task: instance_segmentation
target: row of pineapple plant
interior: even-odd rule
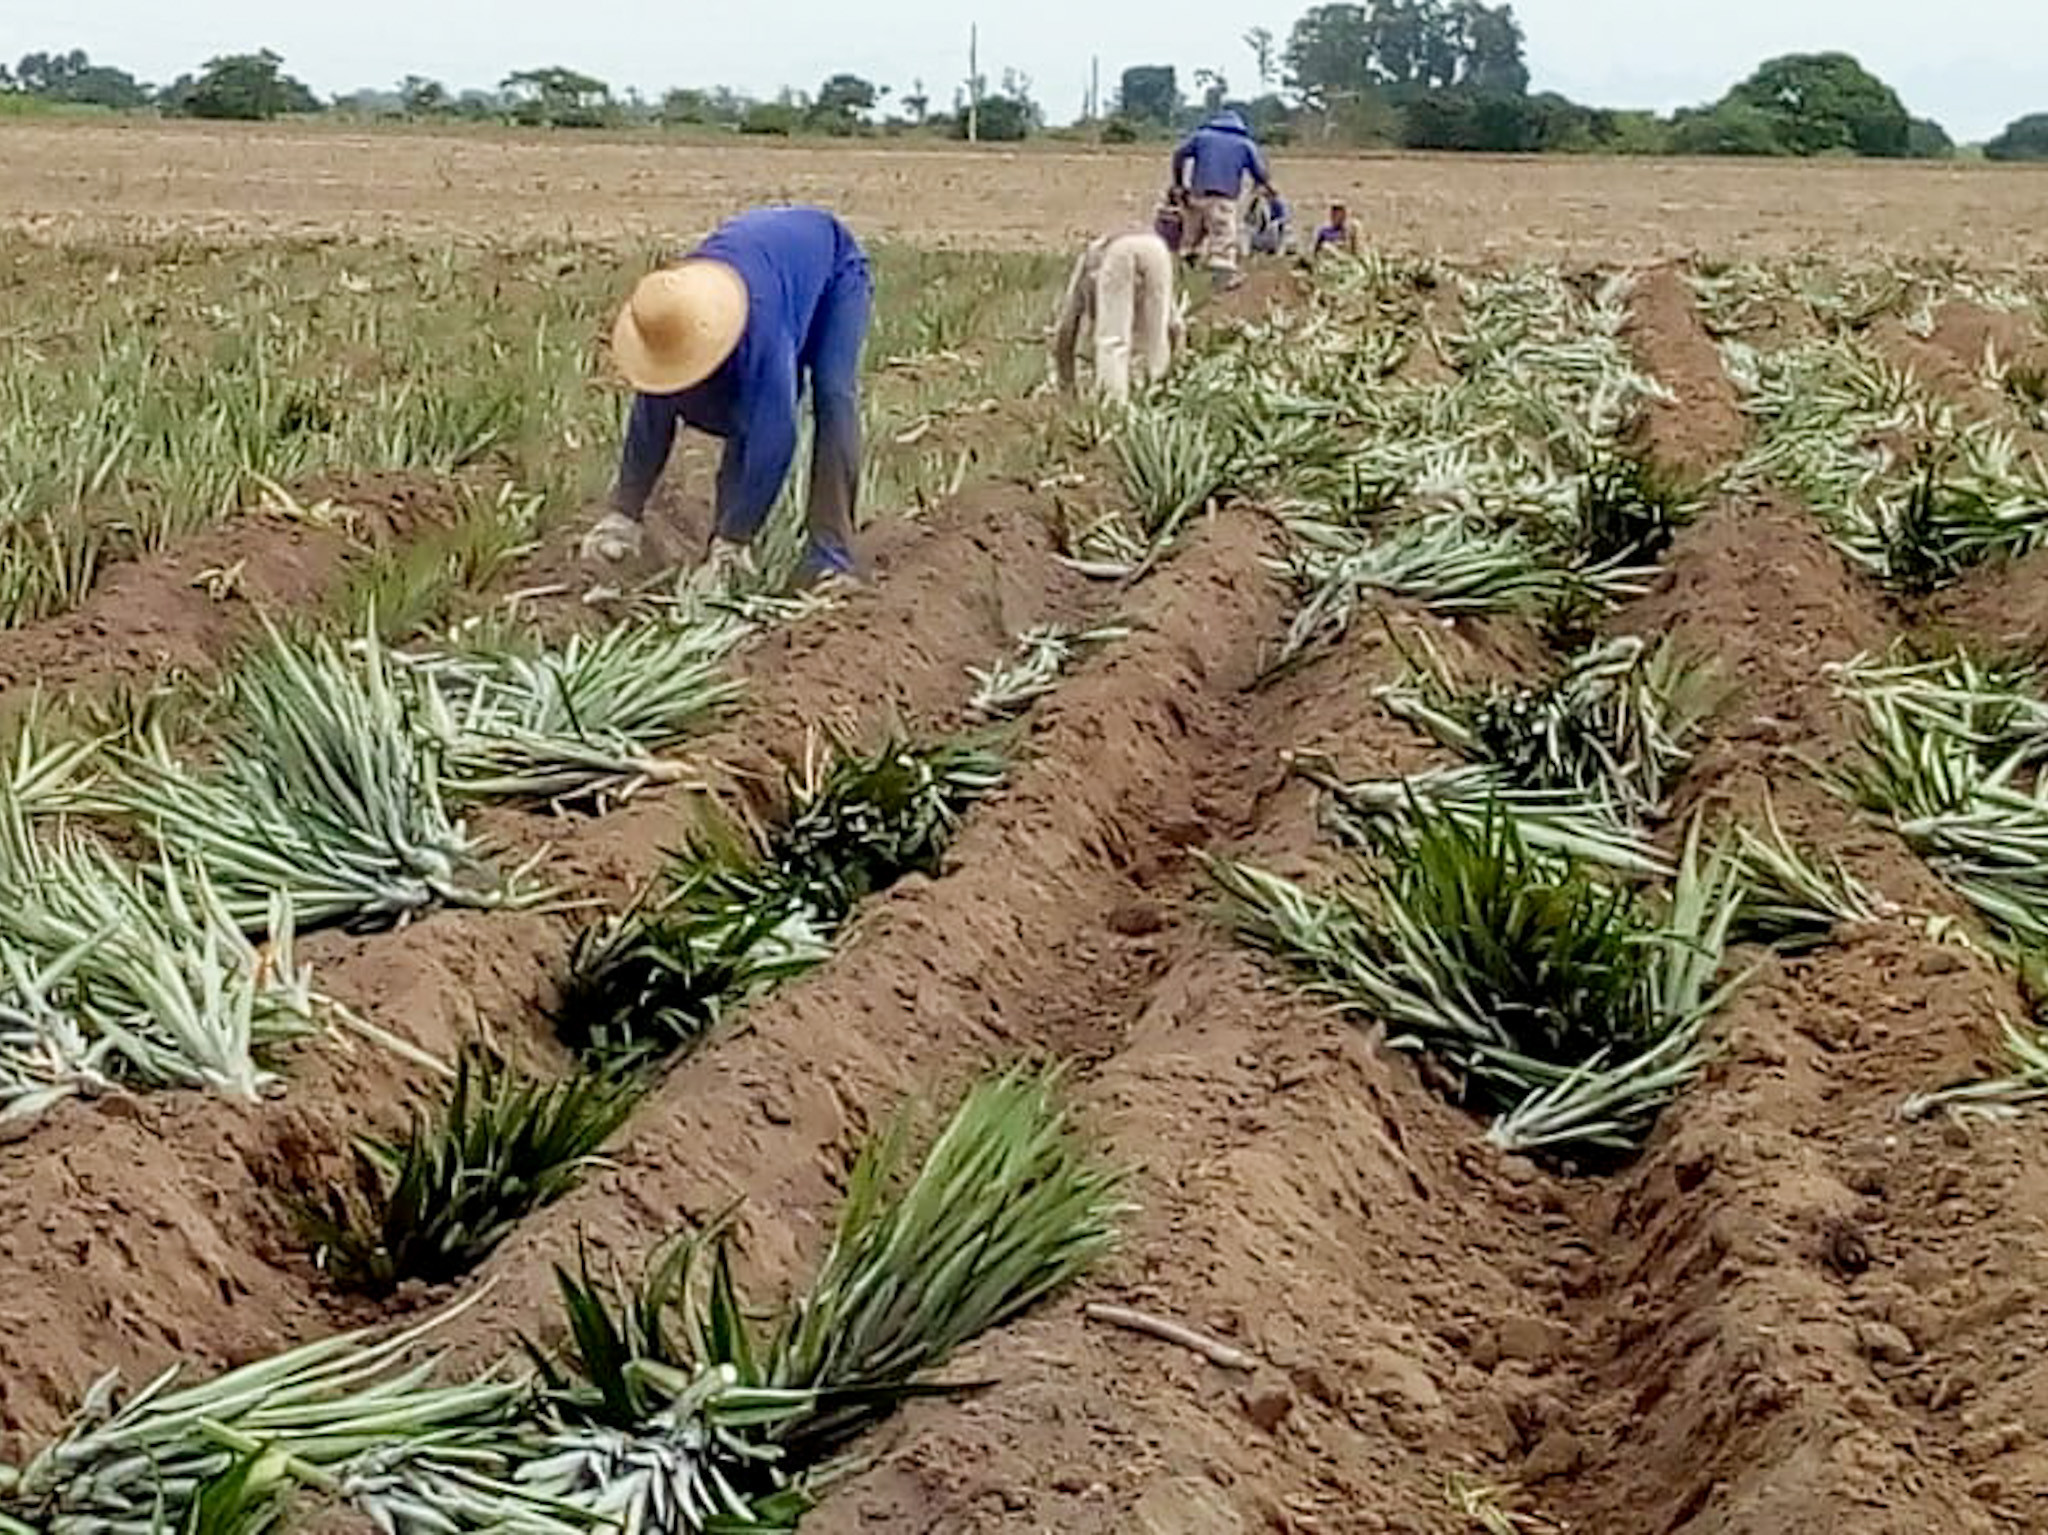
[[[1586,291],[1542,270],[1457,279],[1463,327],[1427,341],[1454,370],[1446,381],[1392,376],[1386,364],[1404,350],[1374,337],[1390,284],[1415,283],[1417,273],[1351,272],[1324,297],[1319,318],[1244,343],[1272,345],[1267,384],[1240,407],[1263,415],[1245,440],[1300,440],[1313,450],[1267,478],[1293,543],[1286,567],[1304,604],[1279,654],[1282,664],[1309,657],[1390,596],[1449,619],[1502,613],[1534,620],[1562,650],[1551,675],[1515,684],[1462,679],[1424,639],[1382,702],[1462,762],[1390,781],[1350,783],[1318,759],[1295,763],[1320,789],[1345,872],[1317,891],[1228,859],[1212,865],[1236,931],[1348,1015],[1433,1058],[1458,1099],[1487,1115],[1494,1144],[1586,1167],[1628,1154],[1714,1053],[1712,1021],[1740,981],[1733,951],[1743,943],[1806,947],[1886,909],[1877,894],[1789,838],[1767,809],[1758,826],[1669,825],[1672,795],[1726,690],[1698,658],[1630,637],[1600,638],[1602,614],[1641,589],[1699,498],[1636,456],[1628,441],[1640,410],[1665,393],[1637,369],[1622,338],[1629,287],[1616,279]]]
[[[1973,409],[1896,357],[1876,326],[1888,320],[1911,336],[1932,336],[1942,306],[1955,301],[2032,321],[2037,336],[2048,322],[2041,295],[2019,276],[1988,277],[1941,265],[1822,268],[1796,264],[1740,267],[1695,276],[1694,289],[1758,431],[1755,446],[1735,474],[1739,483],[1781,485],[1803,499],[1851,561],[1901,599],[1925,598],[1978,567],[2032,553],[2048,542],[2048,468],[2023,435],[2043,423],[2028,378],[1992,348],[1978,364]],[[1959,894],[1983,926],[1982,945],[2020,976],[2031,1001],[2042,997],[2048,947],[2048,890],[2037,878],[2048,812],[2038,740],[2048,689],[2030,656],[1911,639],[1837,669],[1833,684],[1862,721],[1860,755],[1828,778],[1844,798],[1897,833]],[[1916,1094],[1906,1107],[1915,1114],[1941,1105],[1997,1113],[2048,1095],[2048,1047],[2032,1022],[2006,1021],[2004,1076]]]

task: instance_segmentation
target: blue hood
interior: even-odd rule
[[[1241,114],[1234,110],[1226,110],[1215,115],[1202,125],[1206,131],[1230,133],[1250,137],[1250,128]]]

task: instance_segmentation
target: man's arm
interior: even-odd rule
[[[1052,342],[1052,350],[1056,376],[1061,390],[1070,393],[1074,390],[1077,378],[1077,350],[1084,316],[1088,309],[1088,274],[1090,249],[1084,249],[1074,265],[1063,299]]]
[[[1255,185],[1276,198],[1278,194],[1272,183],[1268,164],[1262,151],[1256,142],[1247,141],[1248,168],[1254,180]]]
[[[1191,135],[1177,147],[1172,158],[1171,167],[1171,184],[1180,189],[1188,184],[1183,173],[1195,152],[1195,138]]]
[[[806,514],[808,530],[807,568],[814,574],[851,571],[855,513],[861,467],[860,365],[872,303],[872,291],[865,274],[858,279],[843,277],[833,284],[819,326],[819,339],[809,366],[814,428]]]
[[[780,495],[796,452],[797,428],[794,358],[772,363],[762,374],[749,380],[736,408],[736,418],[721,461],[717,489],[717,531],[720,538],[743,543],[754,539]]]
[[[611,498],[614,510],[639,521],[671,455],[679,420],[679,403],[674,397],[636,394],[629,412],[619,472]]]

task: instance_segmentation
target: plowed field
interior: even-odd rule
[[[1720,200],[1701,226],[1657,224],[1658,180],[1617,165],[1584,174],[1637,200],[1604,247],[1590,213],[1476,264],[1515,213],[1463,195],[1440,243],[1467,259],[1316,280],[1271,272],[1200,312],[1194,380],[1152,415],[1201,421],[1230,358],[1287,357],[1316,435],[1276,401],[1177,526],[1109,574],[1083,528],[1104,511],[1149,520],[1121,430],[1036,393],[1036,327],[1058,264],[897,266],[898,319],[873,351],[870,580],[850,596],[765,623],[728,658],[744,690],[729,714],[666,749],[696,780],[585,814],[486,802],[471,813],[504,868],[529,860],[564,899],[531,910],[432,910],[393,931],[309,931],[296,944],[321,994],[381,1036],[331,1023],[283,1052],[277,1090],[259,1101],[116,1082],[0,1128],[0,1460],[30,1456],[108,1369],[135,1383],[175,1363],[198,1379],[358,1325],[422,1319],[469,1298],[441,1335],[455,1379],[557,1329],[556,1271],[581,1245],[629,1264],[738,1202],[735,1254],[748,1293],[780,1297],[808,1276],[832,1233],[854,1149],[904,1100],[947,1103],[992,1066],[1058,1059],[1082,1125],[1132,1180],[1121,1248],[1085,1278],[963,1350],[947,1376],[993,1383],[971,1398],[915,1402],[860,1443],[867,1463],[826,1491],[806,1530],[1221,1535],[1242,1531],[1943,1535],[2048,1528],[2048,1171],[2040,1110],[1968,1116],[1914,1097],[2011,1072],[2000,1030],[2032,1016],[2026,924],[1970,896],[1972,863],[1913,815],[1842,787],[1872,750],[1856,669],[1967,653],[2040,664],[2048,510],[2039,273],[1871,265],[1868,254],[1730,269],[1718,258],[1781,244],[1737,169],[1686,172]],[[1699,1060],[1627,1155],[1501,1143],[1463,1065],[1292,977],[1235,935],[1211,860],[1240,861],[1320,889],[1352,859],[1330,824],[1331,784],[1411,780],[1461,759],[1389,702],[1428,652],[1468,683],[1539,680],[1583,648],[1631,638],[1664,643],[1725,683],[1637,830],[1661,855],[1767,819],[1873,901],[1800,947],[1733,941],[1720,973],[1745,980],[1704,1022]],[[736,1008],[664,1072],[576,1189],[522,1220],[471,1275],[369,1298],[334,1284],[291,1220],[289,1197],[346,1175],[352,1136],[395,1133],[474,1038],[548,1074],[569,1064],[548,1019],[578,931],[661,873],[706,793],[773,817],[776,779],[826,728],[937,739],[976,725],[975,680],[1032,629],[1108,626],[1018,713],[1004,785],[965,814],[936,874],[911,874],[862,904],[822,964]],[[485,567],[449,563],[394,648],[494,613],[551,640],[623,620],[629,596],[586,601],[576,519],[609,464],[609,401],[505,429],[464,463],[309,461],[153,538],[119,542],[155,492],[103,476],[67,504],[110,530],[93,578],[0,630],[0,684],[17,707],[34,687],[99,727],[155,709],[190,753],[221,728],[214,695],[273,620],[313,615],[346,632],[409,549],[449,545],[501,482],[546,493],[537,521]],[[119,134],[50,134],[48,157],[0,134],[45,230],[0,248],[10,336],[68,367],[124,322],[176,350],[263,284],[283,328],[440,296],[480,322],[516,309],[518,334],[568,334],[571,387],[619,271],[592,246],[424,256],[393,246],[139,244],[57,183]],[[1688,498],[1676,535],[1631,568],[1572,617],[1515,598],[1458,604],[1421,580],[1357,579],[1343,622],[1295,626],[1329,569],[1301,563],[1320,528],[1361,559],[1419,518],[1460,516],[1472,539],[1543,522],[1516,498],[1547,473],[1571,501],[1578,433]],[[1389,400],[1448,398],[1492,368],[1556,370],[1565,426],[1482,416],[1443,462],[1382,469],[1387,429],[1345,393],[1354,363]],[[342,443],[395,336],[360,325],[343,353],[310,362]],[[1472,343],[1521,283],[1579,328],[1500,355]],[[1248,1356],[1239,1370],[1089,1315],[1103,1301],[1179,1322]],[[709,463],[696,449],[659,510],[676,551],[701,538]],[[1614,409],[1559,356],[1602,338],[1645,386]],[[131,197],[122,215],[189,222],[193,136],[169,134],[172,194]],[[256,184],[239,147],[217,202],[224,218],[297,209]],[[1901,247],[1971,241],[1971,224],[1921,208]],[[989,232],[1003,247],[1084,221],[1057,211]],[[1994,179],[1929,170],[1925,185],[1973,207]],[[85,809],[117,850],[147,847],[148,827]],[[1862,190],[1801,226],[1846,237]],[[2015,793],[2039,806],[2031,747],[2016,747]],[[1802,192],[1866,172],[1773,171]],[[1815,426],[1798,412],[1837,384],[1848,402]],[[907,244],[919,233],[908,211],[869,217]],[[1963,533],[1913,532],[1929,504]],[[490,366],[450,342],[451,376]],[[1716,258],[1640,264],[1671,244]]]

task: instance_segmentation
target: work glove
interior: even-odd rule
[[[615,563],[639,557],[643,546],[644,530],[640,522],[615,509],[604,514],[585,534],[581,544],[581,558],[590,562],[601,561]]]

